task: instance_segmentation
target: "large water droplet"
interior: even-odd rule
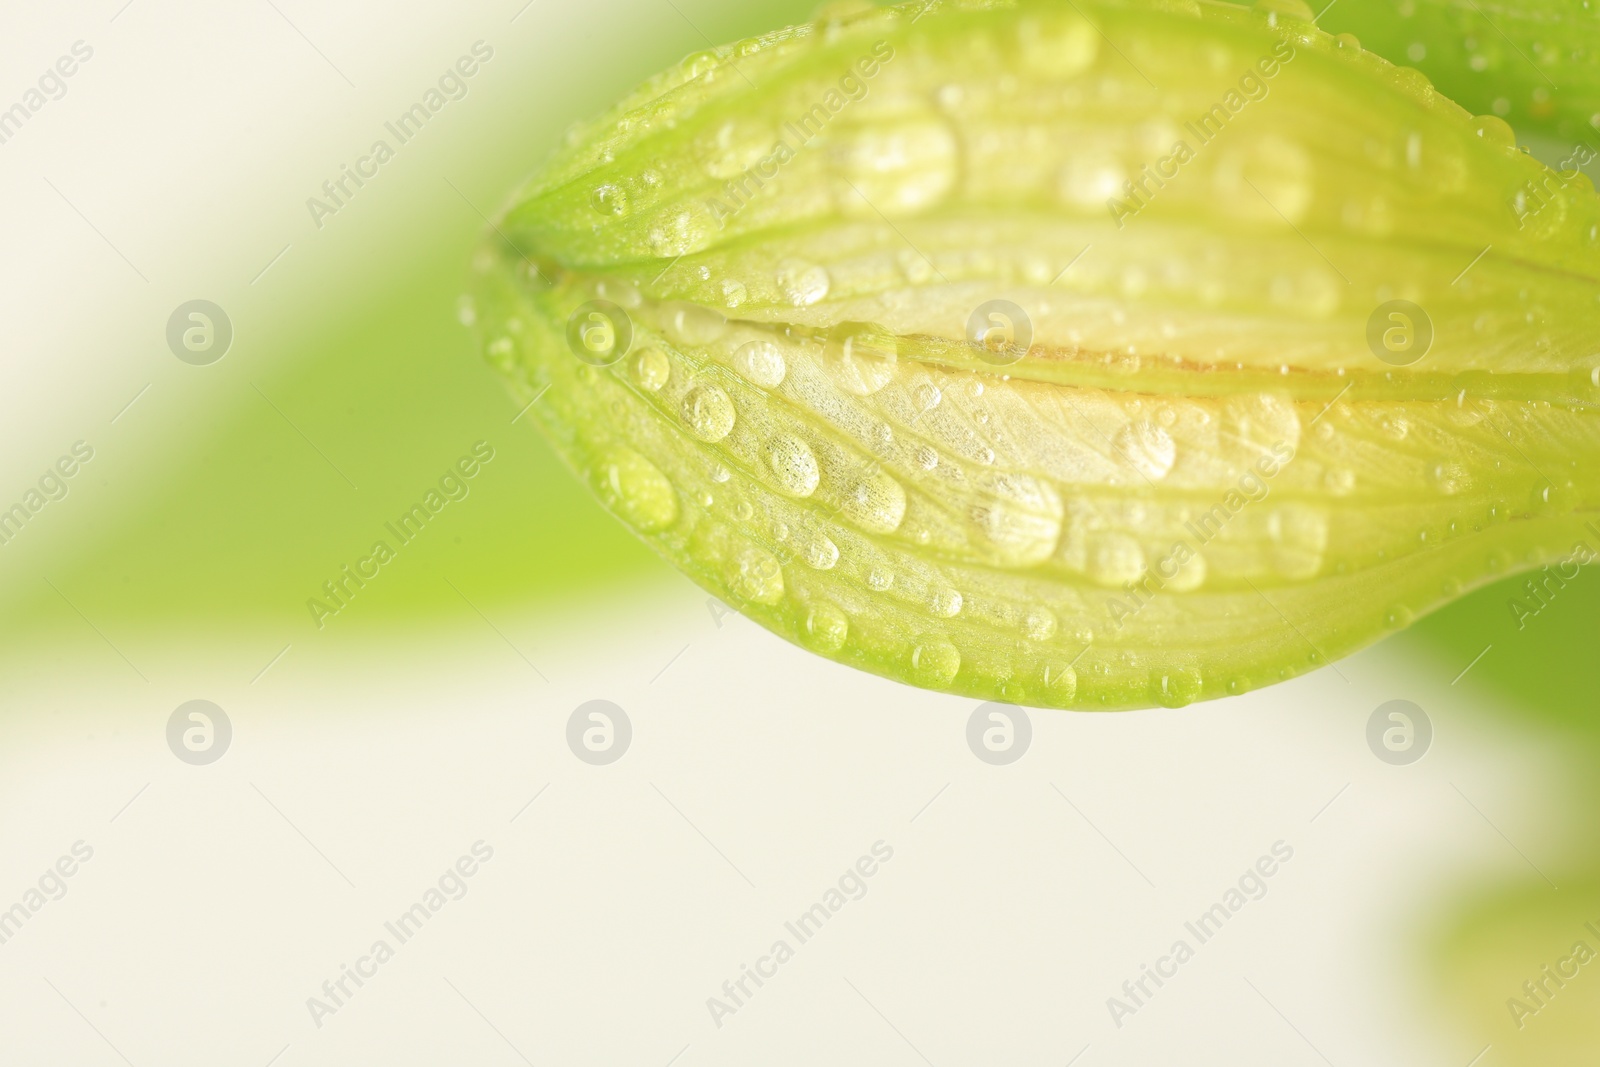
[[[603,215],[618,216],[625,214],[628,209],[628,198],[625,190],[620,186],[613,183],[605,183],[595,188],[591,201],[595,210]]]
[[[745,545],[731,556],[729,574],[729,587],[732,594],[740,599],[768,605],[776,604],[783,596],[784,585],[781,567],[774,556],[753,545]]]
[[[871,395],[889,383],[895,375],[897,356],[897,340],[894,335],[874,324],[842,323],[829,331],[826,339],[825,356],[827,368],[834,382],[847,392],[857,396]]]
[[[978,486],[986,497],[969,507],[968,517],[973,529],[975,544],[996,562],[1008,566],[1030,566],[1043,562],[1053,554],[1061,533],[1064,511],[1059,494],[1051,484],[1024,474],[986,473],[978,477]]]
[[[1175,463],[1176,447],[1171,437],[1164,429],[1146,420],[1140,420],[1126,424],[1112,439],[1119,455],[1150,481],[1159,481],[1169,473]]]
[[[1130,536],[1119,533],[1102,533],[1091,540],[1087,560],[1087,574],[1093,580],[1103,585],[1117,587],[1136,580],[1141,577],[1145,569],[1145,555],[1139,543]]]
[[[1473,119],[1471,127],[1475,134],[1489,144],[1504,148],[1514,148],[1516,144],[1516,135],[1511,126],[1504,120],[1493,115],[1482,115]]]
[[[1274,571],[1283,577],[1302,580],[1314,577],[1321,570],[1328,539],[1327,519],[1322,510],[1303,504],[1286,504],[1274,510],[1268,517],[1267,530],[1271,545],[1268,555]]]
[[[849,632],[849,621],[842,611],[831,603],[821,602],[813,605],[807,615],[805,623],[806,634],[812,646],[824,653],[833,654],[843,647]]]
[[[929,607],[933,614],[942,618],[948,618],[953,617],[960,613],[964,600],[961,593],[953,589],[934,589],[929,596]]]
[[[954,645],[941,638],[919,640],[911,654],[911,666],[914,674],[921,684],[932,687],[941,687],[949,684],[955,677],[961,665],[961,655]]]
[[[595,469],[595,480],[602,499],[625,521],[638,530],[647,532],[663,528],[674,522],[678,514],[677,498],[671,483],[650,461],[631,449],[618,446],[606,452]]]
[[[1438,462],[1431,465],[1428,471],[1428,477],[1430,482],[1439,493],[1446,495],[1455,495],[1471,485],[1470,476],[1462,465],[1454,462]]]
[[[1159,705],[1170,708],[1178,708],[1190,704],[1200,696],[1203,688],[1202,678],[1198,671],[1184,667],[1174,667],[1151,672],[1149,688],[1151,698]]]
[[[727,320],[722,314],[714,309],[691,303],[676,303],[665,308],[666,332],[678,344],[689,346],[702,346],[713,342],[727,330]]]
[[[957,174],[958,147],[954,133],[941,119],[901,116],[894,124],[861,126],[833,149],[832,161],[837,175],[836,202],[843,213],[862,217],[899,216],[926,209],[938,203],[952,188]]]
[[[905,490],[897,480],[885,473],[879,472],[857,480],[844,491],[841,510],[850,521],[865,531],[885,534],[894,532],[904,519],[906,504]]]
[[[1022,621],[1022,631],[1029,640],[1043,642],[1053,637],[1058,627],[1057,617],[1047,608],[1035,606],[1027,610]]]
[[[670,360],[659,348],[647,347],[636,353],[631,364],[634,379],[641,388],[649,392],[656,392],[665,385],[670,378]]]
[[[1045,691],[1051,704],[1055,706],[1066,706],[1072,703],[1077,693],[1077,674],[1074,667],[1067,663],[1047,664],[1042,670],[1041,677]]]
[[[775,388],[783,382],[787,372],[787,365],[781,348],[775,341],[768,339],[757,339],[743,345],[734,353],[733,366],[739,374],[757,386],[768,389]]]
[[[708,240],[716,225],[705,206],[697,203],[668,209],[650,228],[646,236],[652,252],[659,257],[680,257],[700,249]]]
[[[775,280],[781,294],[792,306],[799,307],[812,305],[825,298],[828,294],[831,282],[827,271],[822,267],[807,261],[792,258],[780,261],[776,269]]]
[[[839,550],[832,540],[824,535],[816,534],[806,541],[802,557],[808,566],[818,570],[829,570],[835,566],[839,558]]]
[[[795,436],[785,434],[773,437],[767,444],[766,451],[767,462],[779,491],[789,496],[803,498],[811,495],[817,487],[820,477],[819,467],[814,454],[806,442]]]
[[[736,418],[734,405],[722,387],[711,384],[700,384],[692,387],[684,396],[681,406],[682,416],[694,435],[704,442],[712,443],[722,440],[731,432]]]

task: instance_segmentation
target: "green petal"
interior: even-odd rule
[[[1416,75],[1322,34],[1296,2],[1265,9],[1086,1],[1075,4],[917,4],[862,11],[691,58],[586,127],[514,198],[476,262],[487,355],[565,457],[621,519],[694,580],[779,634],[836,660],[933,689],[1033,705],[1113,709],[1188,702],[1268,685],[1344,655],[1486,580],[1570,556],[1600,498],[1598,201],[1585,182],[1562,182],[1514,147],[1504,122],[1471,118]]]

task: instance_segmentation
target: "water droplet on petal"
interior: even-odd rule
[[[843,612],[831,603],[821,602],[812,606],[806,617],[805,630],[812,646],[825,653],[834,653],[843,647],[849,632],[849,622]]]
[[[839,550],[832,540],[825,536],[818,534],[807,541],[803,553],[803,558],[807,565],[818,570],[829,570],[835,566],[839,558]]]
[[[1114,437],[1116,452],[1145,477],[1153,481],[1162,480],[1171,470],[1175,461],[1176,449],[1173,440],[1164,429],[1146,420],[1140,420],[1126,424]]]
[[[631,364],[634,378],[640,387],[649,392],[658,391],[666,384],[670,376],[670,360],[659,348],[647,347],[636,353]]]
[[[600,495],[607,505],[634,528],[646,532],[663,528],[671,524],[679,514],[676,493],[667,477],[648,460],[634,450],[619,446],[606,452],[595,469],[594,478]]]
[[[1022,631],[1028,639],[1041,642],[1049,640],[1056,632],[1058,625],[1056,617],[1049,609],[1041,607],[1032,607],[1027,610],[1022,622]]]
[[[930,594],[929,603],[930,608],[935,615],[944,618],[949,618],[959,614],[963,605],[963,598],[960,592],[952,589],[936,589]]]
[[[955,677],[961,665],[961,655],[954,645],[940,638],[919,640],[911,654],[911,668],[921,684],[928,686],[941,687],[949,684]]]
[[[839,387],[856,396],[868,396],[880,390],[893,379],[897,364],[897,337],[875,324],[843,323],[828,331],[825,350],[826,365],[831,377]]]
[[[676,343],[687,346],[704,346],[714,341],[726,331],[728,321],[721,313],[712,308],[690,303],[678,303],[665,308],[667,333]]]
[[[596,188],[592,196],[592,205],[596,211],[604,215],[617,216],[625,214],[628,209],[628,198],[624,188],[613,183],[605,183]]]
[[[1200,696],[1203,686],[1200,674],[1191,668],[1174,667],[1153,672],[1150,678],[1149,692],[1152,699],[1159,705],[1169,708],[1178,708],[1190,704]]]
[[[885,534],[894,532],[904,519],[906,504],[905,490],[900,483],[886,473],[879,472],[856,482],[844,492],[841,511],[855,525],[868,532]]]
[[[704,442],[712,443],[722,440],[731,432],[736,418],[734,405],[724,390],[718,386],[710,384],[699,384],[691,388],[684,396],[681,406],[682,416],[694,435]]]
[[[1140,578],[1145,569],[1145,555],[1138,542],[1126,534],[1114,533],[1103,533],[1091,541],[1087,561],[1087,574],[1093,581],[1108,586],[1117,587]]]
[[[741,346],[734,354],[733,365],[738,373],[752,383],[766,389],[775,388],[783,382],[787,372],[787,365],[781,348],[775,341],[768,339],[757,339]]]
[[[752,545],[746,545],[733,554],[730,562],[729,591],[737,598],[767,605],[774,605],[782,598],[784,587],[782,570],[776,558],[769,553]]]
[[[792,435],[777,435],[767,443],[766,456],[769,468],[779,491],[791,497],[803,498],[811,495],[817,487],[820,477],[819,467],[814,454],[806,442]]]
[[[780,261],[776,269],[775,280],[781,294],[792,306],[801,307],[812,305],[825,298],[828,294],[831,282],[827,271],[822,267],[806,261],[791,258]]]

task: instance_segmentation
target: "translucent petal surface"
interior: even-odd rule
[[[1109,709],[1185,703],[1282,680],[1351,651],[1484,580],[1570,556],[1600,498],[1598,203],[1586,183],[1553,182],[1537,213],[1514,210],[1515,190],[1550,173],[1513,147],[1504,123],[1468,116],[1419,77],[1321,33],[1297,3],[1260,9],[1188,4],[920,4],[862,11],[691,58],[583,128],[512,201],[476,262],[486,352],[524,405],[617,516],[706,588],[780,634],[831,658],[930,688],[1036,705]]]

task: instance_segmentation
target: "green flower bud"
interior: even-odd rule
[[[501,215],[476,263],[487,355],[565,458],[618,516],[690,577],[776,633],[836,660],[932,689],[1032,705],[1110,709],[1183,704],[1284,680],[1365,645],[1478,584],[1569,555],[1600,500],[1600,264],[1588,238],[1600,208],[1587,184],[1562,181],[1513,146],[1503,122],[1471,117],[1410,72],[1323,34],[1297,0],[1258,6],[1080,0],[1074,4],[930,3],[859,9],[692,58],[579,129]]]

